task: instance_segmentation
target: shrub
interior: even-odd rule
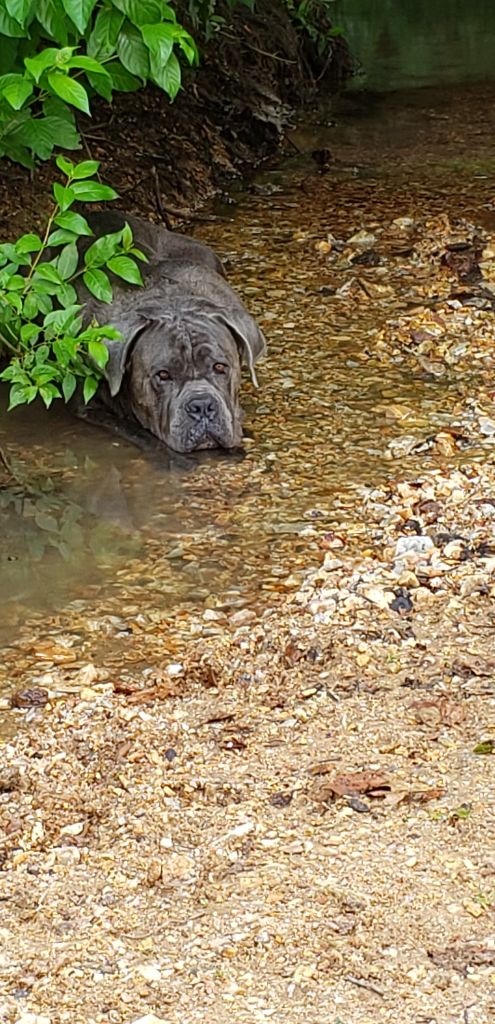
[[[48,408],[56,397],[70,400],[81,383],[84,401],[88,402],[96,392],[108,358],[108,351],[102,339],[119,339],[119,332],[108,326],[83,323],[82,310],[74,284],[80,277],[90,292],[103,302],[112,302],[112,287],[108,271],[132,285],[143,284],[137,260],[146,260],[144,254],[134,246],[132,232],[128,224],[120,231],[100,237],[90,244],[81,260],[77,243],[79,238],[94,234],[86,219],[71,208],[77,201],[92,202],[117,198],[117,192],[93,179],[100,165],[91,159],[75,165],[60,155],[56,161],[65,178],[65,183],[55,182],[53,186],[54,203],[43,236],[33,233],[24,234],[14,243],[0,244],[0,348],[9,361],[0,378],[10,382],[10,409],[21,404],[30,403],[39,396]]]

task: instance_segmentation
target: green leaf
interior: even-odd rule
[[[172,100],[176,97],[181,85],[181,71],[179,62],[175,54],[172,53],[164,67],[157,69],[158,73],[153,74],[154,81],[169,95]]]
[[[51,94],[47,94],[46,98],[42,101],[43,111],[46,116],[52,116],[61,118],[67,121],[73,126],[75,126],[75,116],[74,111],[71,110],[63,100]]]
[[[73,57],[66,66],[70,69],[81,69],[88,73],[88,72],[109,78],[109,74],[106,68],[98,61],[86,55]]]
[[[48,246],[58,246],[75,241],[77,237],[74,232],[59,229],[50,234],[47,241]]]
[[[21,326],[20,333],[20,339],[23,344],[29,344],[33,341],[36,341],[39,336],[40,332],[40,327],[34,324],[30,323],[25,323]]]
[[[75,243],[70,243],[62,249],[57,261],[57,269],[63,279],[68,280],[75,272],[77,268],[79,260],[79,255],[77,247]]]
[[[92,236],[93,232],[85,218],[75,212],[66,210],[55,217],[54,222],[59,228],[73,232],[79,236]]]
[[[53,151],[54,143],[52,133],[46,125],[46,119],[31,117],[18,127],[12,134],[16,140],[29,147],[36,156],[43,160],[47,160]]]
[[[133,234],[131,229],[128,223],[126,222],[122,231],[122,244],[125,249],[128,250],[130,249],[133,243]]]
[[[174,26],[170,24],[144,24],[140,27],[143,39],[150,52],[150,60],[151,72],[155,80],[159,78],[172,52],[174,43]]]
[[[10,411],[17,406],[23,404],[27,404],[35,398],[37,393],[37,388],[30,385],[16,383],[11,387],[9,395],[9,403],[8,410]]]
[[[65,375],[62,382],[62,386],[63,396],[66,403],[70,401],[75,391],[77,386],[77,382],[76,378],[72,372],[68,371]]]
[[[86,160],[77,164],[73,172],[74,179],[85,179],[94,175],[98,170],[100,166],[100,161],[90,160]]]
[[[65,118],[52,116],[46,119],[45,128],[51,131],[54,143],[54,145],[68,149],[75,150],[81,148],[80,141],[80,136],[75,124],[71,121]]]
[[[77,300],[77,294],[73,286],[69,283],[65,283],[60,289],[57,293],[57,297],[60,303],[65,307],[75,304]]]
[[[68,177],[72,176],[75,166],[72,162],[67,159],[62,155],[58,155],[55,162],[57,167]]]
[[[70,24],[58,0],[36,0],[36,19],[45,30],[48,37],[53,39],[63,47],[65,47],[68,41],[68,32]]]
[[[99,11],[95,20],[94,27],[88,39],[87,50],[88,54],[94,58],[105,59],[111,56],[116,52],[117,38],[124,21],[124,15],[114,8],[104,7]]]
[[[495,739],[488,739],[477,744],[473,749],[473,753],[483,755],[491,754],[495,753]]]
[[[82,201],[103,201],[112,200],[118,198],[118,194],[114,189],[109,186],[100,184],[101,183],[90,181],[74,181],[71,186],[71,190],[74,194],[75,198]]]
[[[56,385],[48,382],[48,383],[40,385],[39,389],[39,393],[46,407],[49,408],[54,398],[61,397],[60,391]]]
[[[176,22],[176,15],[174,10],[171,6],[166,3],[161,3],[160,5],[162,13],[162,18],[169,21]]]
[[[16,253],[22,254],[36,252],[40,251],[42,247],[42,240],[38,235],[30,233],[21,236],[15,244],[15,249]]]
[[[24,29],[15,18],[10,15],[3,7],[0,7],[0,34],[8,37],[17,38],[24,38],[26,34]]]
[[[39,528],[48,532],[58,532],[58,523],[55,517],[46,512],[40,511],[35,515],[35,523]]]
[[[56,310],[48,314],[43,321],[43,329],[53,329],[54,333],[69,332],[73,332],[79,329],[80,323],[79,313],[83,306],[77,303],[66,308]]]
[[[99,385],[99,381],[95,377],[89,376],[84,379],[83,393],[84,401],[87,404],[95,394],[97,390]]]
[[[51,311],[53,307],[53,302],[50,295],[48,293],[44,294],[38,291],[36,297],[38,305],[39,312],[45,314]]]
[[[122,231],[120,231],[103,236],[97,239],[86,251],[84,255],[84,262],[88,268],[104,264],[112,257],[116,254],[121,245]]]
[[[0,35],[0,68],[6,73],[14,69],[16,62],[17,54],[19,46],[19,40],[14,38],[9,38]]]
[[[5,74],[0,77],[0,93],[2,94],[13,109],[18,110],[23,106],[25,102],[31,95],[33,91],[33,86],[32,82],[25,79],[23,75],[19,74]]]
[[[104,369],[109,359],[109,353],[108,349],[103,342],[97,341],[90,341],[88,345],[88,351],[91,358],[97,365],[100,369]]]
[[[64,337],[66,338],[60,338],[56,337],[52,344],[52,349],[59,365],[64,369],[68,368],[69,364],[76,354],[77,346],[75,339]],[[48,331],[52,336],[55,329],[47,328]]]
[[[39,310],[39,306],[37,297],[34,293],[30,291],[24,298],[24,315],[27,319],[32,320],[38,315]]]
[[[184,32],[180,37],[178,41],[179,45],[190,65],[195,65],[199,64],[199,53],[198,48],[193,38],[188,33]]]
[[[89,269],[84,272],[83,277],[84,283],[90,292],[98,299],[109,304],[113,298],[113,291],[108,277],[106,273],[100,269]]]
[[[26,279],[20,275],[14,274],[9,277],[6,287],[8,289],[6,290],[19,291],[23,290],[26,283]]]
[[[50,87],[54,93],[66,102],[74,106],[78,109],[89,115],[90,113],[87,91],[80,83],[63,72],[58,70],[53,70],[48,73],[48,82]]]
[[[63,145],[67,148],[76,148],[79,143],[78,133],[65,121],[59,118],[51,117],[30,117],[12,134],[15,138],[32,149],[34,153],[42,159],[47,159],[51,154],[55,145]]]
[[[32,156],[28,149],[20,144],[17,140],[5,136],[0,142],[0,157],[6,156],[14,162],[21,164],[24,168],[32,169],[34,166],[34,161]]]
[[[33,280],[39,278],[57,284],[63,284],[63,280],[59,272],[54,264],[49,262],[45,263],[41,262],[37,266]]]
[[[85,31],[96,3],[96,0],[61,0],[64,9],[78,29],[81,34]]]
[[[63,51],[57,48],[46,48],[34,57],[25,58],[24,63],[27,69],[37,84],[43,73],[49,68],[53,68],[57,66],[57,58]]]
[[[148,79],[150,74],[150,67],[148,51],[144,43],[141,35],[138,29],[129,23],[126,23],[119,33],[117,44],[117,52],[121,62],[126,69],[132,74],[137,76],[144,81]]]
[[[112,63],[109,69],[110,75],[112,80],[113,88],[118,91],[123,92],[131,92],[136,91],[141,88],[142,84],[141,80],[133,75],[124,68],[120,61]]]
[[[6,0],[5,6],[9,14],[23,27],[31,7],[31,0]]]
[[[61,214],[58,214],[54,221],[58,226],[67,227],[68,225],[60,223],[60,217],[62,213],[66,212],[75,200],[76,198],[76,194],[72,186],[63,186],[56,182],[53,185],[53,193],[56,201],[61,210]]]
[[[87,77],[90,84],[97,94],[101,96],[109,102],[111,102],[113,95],[113,80],[108,72],[105,76],[88,72],[87,73]]]
[[[133,259],[128,256],[119,255],[109,259],[107,263],[107,268],[127,282],[138,285],[143,285],[143,280],[139,268],[136,264]]]
[[[159,0],[113,0],[114,6],[124,13],[134,25],[139,27],[145,23],[162,21],[164,6]],[[167,8],[170,13],[172,8]]]
[[[49,355],[49,345],[43,344],[36,350],[35,357],[35,362],[37,367],[39,367],[43,364],[45,364],[47,359]],[[51,379],[53,372],[51,368],[43,365],[43,371],[47,378],[47,379]]]

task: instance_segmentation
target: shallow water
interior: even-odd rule
[[[386,369],[373,356],[373,335],[386,319],[418,299],[414,275],[397,257],[373,275],[373,281],[394,282],[393,296],[366,302],[345,301],[333,293],[357,273],[366,280],[365,267],[334,268],[317,247],[330,233],[340,239],[399,217],[444,213],[493,220],[491,180],[495,87],[485,85],[420,91],[376,97],[344,97],[292,131],[294,153],[217,211],[226,218],[196,230],[226,261],[230,278],[265,328],[270,354],[259,370],[259,393],[245,380],[243,391],[248,436],[245,459],[208,456],[202,459],[151,456],[99,429],[73,420],[63,408],[18,410],[1,418],[0,445],[5,461],[2,470],[1,634],[12,639],[32,614],[90,605],[117,612],[131,602],[135,609],[259,605],[263,595],[292,585],[292,576],[318,559],[318,537],[326,531],[344,531],[350,545],[364,533],[357,511],[362,492],[403,469],[386,455],[391,438],[413,432],[426,437],[452,418],[473,382],[449,372],[441,378],[392,364]],[[317,146],[330,146],[333,159],[327,174],[320,175],[310,153]],[[391,404],[404,410],[400,418],[386,415]],[[433,456],[407,460],[408,471]]]

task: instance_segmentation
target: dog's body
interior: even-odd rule
[[[115,414],[124,418],[131,417],[172,449],[183,453],[212,447],[233,448],[242,444],[241,414],[238,398],[242,362],[244,357],[254,378],[254,364],[266,348],[263,334],[225,278],[221,262],[205,244],[117,211],[105,211],[86,216],[95,235],[83,242],[86,247],[98,236],[120,230],[127,221],[132,229],[135,245],[145,253],[149,262],[140,264],[144,280],[144,287],[132,287],[112,279],[114,296],[111,304],[102,303],[81,288],[86,318],[116,327],[122,334],[124,341],[106,341],[110,356],[105,371],[108,390],[106,399]]]

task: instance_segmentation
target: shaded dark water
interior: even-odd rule
[[[246,380],[243,399],[250,431],[245,460],[154,458],[98,429],[72,420],[63,408],[18,410],[0,419],[2,547],[0,551],[2,635],[10,638],[32,613],[98,605],[117,613],[131,602],[135,608],[223,605],[229,609],[259,601],[262,594],[285,587],[288,578],[318,557],[318,532],[344,527],[351,539],[362,534],[358,496],[400,469],[386,457],[389,440],[404,433],[433,431],[452,417],[470,381],[459,382],[453,373],[439,380],[391,364],[387,371],[372,356],[372,337],[386,316],[405,307],[415,284],[405,276],[401,291],[386,304],[349,305],[330,296],[350,275],[332,276],[316,246],[331,233],[342,238],[410,213],[453,211],[477,218],[494,215],[492,191],[495,88],[485,83],[398,92],[383,96],[345,96],[292,134],[299,153],[260,178],[256,187],[238,196],[236,205],[225,207],[229,219],[196,230],[228,262],[229,276],[263,326],[269,340],[269,356],[259,373],[261,388],[256,394]],[[458,44],[460,4],[443,0],[434,7],[439,28],[434,58],[429,7],[423,3],[369,3],[370,21],[357,19],[358,4],[348,0],[341,6],[360,55],[368,59],[368,82],[377,88],[382,75],[392,86],[475,77],[471,49],[480,40],[478,71],[482,69],[487,38],[495,32],[495,7],[475,0],[463,13],[465,63]],[[335,161],[329,174],[319,177],[309,152],[317,145],[330,145]],[[391,33],[391,10],[400,10],[400,27],[414,21],[414,66],[403,28]],[[391,402],[403,408],[401,420],[383,417]],[[384,64],[384,30],[389,24],[389,54]]]
[[[360,72],[352,87],[383,91],[491,79],[495,77],[495,5],[491,0],[370,0],[336,0],[331,7],[333,22],[344,30],[344,34],[361,66]]]

